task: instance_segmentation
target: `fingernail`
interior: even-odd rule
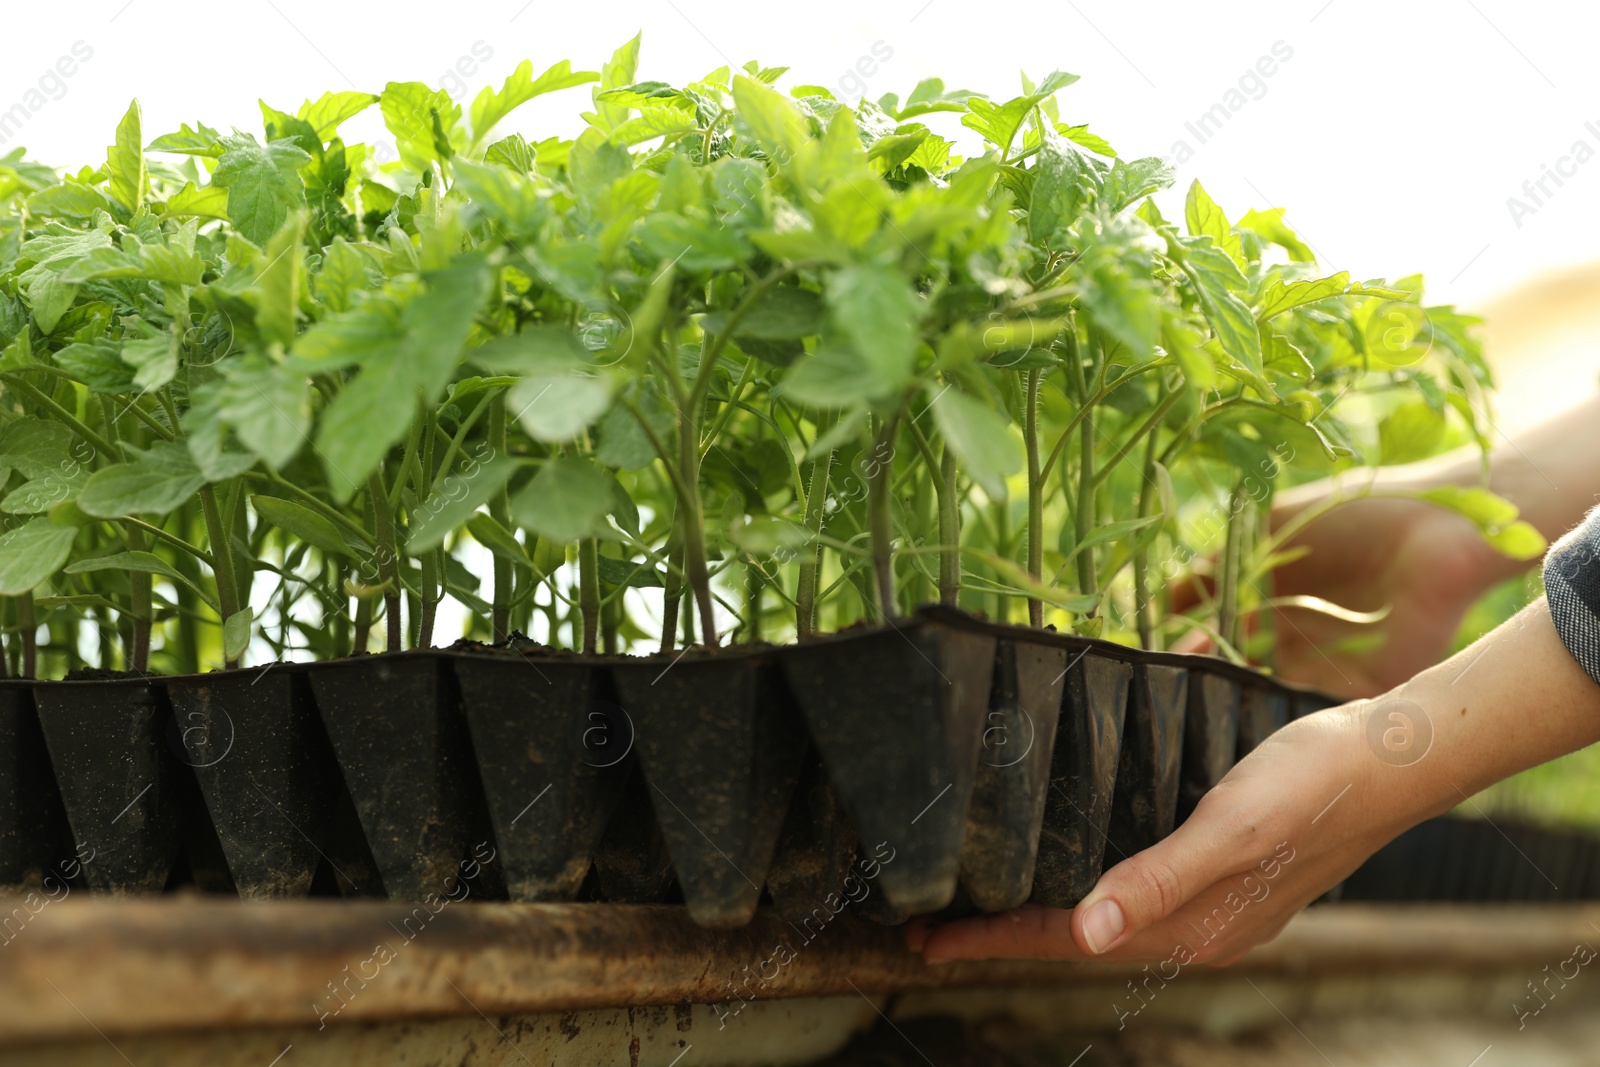
[[[1107,899],[1092,905],[1083,918],[1082,928],[1089,951],[1097,955],[1113,944],[1124,932],[1125,922],[1122,910],[1115,900]]]

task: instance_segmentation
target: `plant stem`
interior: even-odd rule
[[[49,410],[55,418],[70,428],[91,445],[107,459],[116,462],[121,458],[115,446],[108,440],[92,430],[48,395],[21,377],[14,375],[5,377],[6,383],[25,396]]]
[[[1151,542],[1147,542],[1132,557],[1135,588],[1135,619],[1141,647],[1147,650],[1156,650],[1153,605],[1149,579],[1149,550]],[[1154,474],[1158,434],[1153,432],[1147,438],[1145,455],[1142,467],[1141,493],[1138,505],[1138,518],[1145,518],[1151,515],[1158,490]]]
[[[402,644],[401,613],[401,598],[395,528],[380,470],[375,469],[369,477],[367,488],[374,515],[374,530],[377,542],[376,553],[380,576],[384,584],[383,594],[386,614],[386,650],[390,652],[400,651]]]
[[[1223,569],[1218,584],[1219,605],[1216,629],[1228,643],[1236,648],[1235,632],[1237,617],[1238,591],[1244,505],[1243,500],[1243,478],[1242,475],[1230,495],[1224,550],[1222,555]]]
[[[238,590],[229,538],[219,511],[212,486],[208,485],[198,490],[210,548],[213,573],[218,593],[218,603],[223,623],[238,610]],[[236,661],[225,659],[225,666],[231,670],[237,665]]]
[[[961,581],[960,540],[960,504],[957,491],[958,464],[954,450],[946,443],[941,457],[937,499],[938,508],[940,552],[939,565],[939,585],[940,603],[954,607],[958,603]]]
[[[351,650],[352,654],[365,653],[368,647],[373,613],[372,600],[369,596],[358,599],[357,607],[353,621],[354,634]]]
[[[869,527],[878,607],[886,623],[899,617],[893,567],[893,540],[891,484],[893,469],[894,443],[900,417],[897,413],[883,421],[875,442],[871,459],[874,466],[869,482]]]
[[[598,569],[598,539],[591,537],[582,540],[579,545],[579,580],[580,608],[582,620],[582,652],[591,656],[596,650],[599,618],[601,611]]]
[[[683,564],[683,547],[681,525],[675,521],[666,546],[666,554],[669,561],[665,581],[660,643],[659,651],[665,653],[673,651],[676,641],[683,586],[682,568]]]
[[[507,641],[510,635],[510,602],[513,591],[513,563],[496,554],[493,559],[492,640],[497,644]],[[505,400],[502,392],[494,397],[490,407],[488,428],[489,446],[493,455],[500,456],[505,454],[507,447]],[[490,514],[506,528],[510,528],[509,495],[504,487],[491,498],[489,505]]]
[[[1027,509],[1027,571],[1036,581],[1042,578],[1042,492],[1037,422],[1040,384],[1043,370],[1037,368],[1028,372],[1025,401],[1025,422],[1024,433],[1027,463],[1028,490]],[[1030,597],[1028,603],[1029,624],[1035,628],[1043,626],[1043,604],[1039,599]]]
[[[22,643],[21,677],[32,680],[37,674],[37,626],[35,617],[33,592],[29,591],[16,598],[17,613]]]
[[[1074,519],[1075,547],[1083,544],[1093,526],[1095,493],[1094,472],[1094,413],[1091,407],[1082,407],[1079,422],[1079,467]],[[1075,327],[1067,331],[1069,352],[1066,366],[1082,405],[1089,404],[1089,393]],[[1080,594],[1095,595],[1097,591],[1094,550],[1078,550],[1076,558]]]
[[[685,573],[699,612],[703,643],[708,648],[717,648],[717,638],[712,607],[712,600],[706,555],[704,524],[699,486],[699,419],[692,409],[681,414],[678,421],[679,435],[680,492],[682,496],[680,514],[684,537]]]
[[[815,541],[822,529],[825,519],[833,452],[831,449],[812,462],[810,482],[806,493],[805,523],[814,540],[804,551],[800,561],[796,592],[796,622],[798,639],[804,639],[815,634],[815,610],[820,577],[822,546]]]
[[[128,575],[130,586],[130,613],[133,618],[133,637],[130,668],[142,674],[148,671],[153,620],[152,607],[152,591],[153,575],[147,571],[131,571]],[[128,544],[131,551],[143,551],[147,549],[147,543],[139,533],[130,530]]]
[[[746,563],[746,640],[752,642],[761,640],[762,630],[762,600],[765,582],[764,576],[755,560],[751,558]]]

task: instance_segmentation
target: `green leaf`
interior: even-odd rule
[[[1463,516],[1484,530],[1503,528],[1518,520],[1519,510],[1515,505],[1487,489],[1478,487],[1442,486],[1416,493],[1417,497]]]
[[[466,254],[449,267],[426,275],[426,289],[407,304],[387,340],[360,312],[349,315],[350,323],[361,326],[360,343],[372,346],[362,350],[362,370],[332,401],[322,415],[316,443],[321,454],[335,500],[347,501],[393,444],[405,436],[419,396],[431,403],[456,368],[474,319],[488,297],[492,273],[481,258]],[[296,351],[306,354],[305,336]],[[348,348],[329,348],[330,353],[349,352]],[[406,418],[395,418],[396,411],[406,411]]]
[[[521,464],[505,455],[495,455],[482,463],[473,462],[462,470],[451,472],[427,499],[419,503],[410,517],[411,529],[406,544],[408,555],[418,556],[440,545],[451,532],[464,526],[469,518],[501,491]]]
[[[1224,212],[1211,198],[1199,181],[1195,180],[1188,191],[1185,207],[1186,225],[1191,236],[1211,236],[1216,247],[1226,252],[1241,270],[1245,265],[1240,238],[1234,231]]]
[[[148,146],[148,151],[212,157],[220,156],[223,150],[219,143],[220,139],[218,132],[199,122],[193,129],[185,122],[177,132],[160,136]]]
[[[1264,294],[1258,318],[1262,322],[1297,307],[1344,293],[1349,283],[1349,272],[1340,272],[1322,279],[1297,281],[1286,284],[1280,279],[1274,280]]]
[[[339,555],[355,558],[356,554],[339,528],[329,519],[308,507],[283,498],[259,495],[253,495],[250,499],[253,508],[262,522],[322,551],[326,555]]]
[[[223,629],[223,642],[225,658],[230,661],[239,659],[247,649],[252,636],[253,610],[247,606],[237,611],[224,620]]]
[[[1430,457],[1438,452],[1447,428],[1447,422],[1442,412],[1435,411],[1423,400],[1402,403],[1379,422],[1380,464],[1387,465],[1408,463]]]
[[[518,525],[539,535],[560,542],[569,543],[603,532],[605,517],[611,509],[611,476],[591,461],[576,457],[563,457],[546,462],[536,477],[510,498],[511,514]]]
[[[1515,560],[1525,561],[1534,560],[1543,556],[1548,546],[1546,540],[1536,528],[1527,522],[1519,520],[1486,535],[1487,542],[1502,554]]]
[[[75,302],[79,288],[77,284],[66,281],[61,274],[47,267],[37,267],[29,273],[34,275],[26,290],[35,321],[42,333],[52,333],[62,318]]]
[[[268,241],[264,249],[265,267],[260,270],[248,292],[256,305],[256,325],[264,341],[288,347],[295,338],[300,297],[300,280],[302,276],[302,242],[307,223],[306,214],[300,210],[289,215]]]
[[[793,286],[779,285],[767,291],[749,307],[736,325],[734,336],[738,338],[754,338],[762,340],[795,340],[819,334],[825,319],[825,306],[819,294]],[[721,333],[729,318],[729,313],[719,312],[705,316],[701,326],[710,334]]]
[[[1265,379],[1259,330],[1255,319],[1249,308],[1229,288],[1229,278],[1192,258],[1184,268],[1195,284],[1205,316],[1224,352],[1240,363],[1252,377],[1257,389],[1271,400],[1277,396]]]
[[[74,575],[109,570],[138,572],[159,575],[187,583],[187,578],[173,566],[154,554],[146,551],[125,551],[73,562],[65,568],[65,573]]]
[[[134,370],[121,359],[120,349],[113,341],[101,340],[92,344],[76,343],[67,346],[56,353],[54,358],[57,366],[75,380],[85,384],[92,392],[104,394],[118,394],[134,391]]]
[[[541,442],[556,444],[572,440],[606,412],[611,403],[612,387],[610,378],[579,368],[529,376],[511,388],[506,397],[507,407],[530,437]]]
[[[220,219],[227,219],[230,193],[226,187],[214,184],[198,188],[192,180],[165,202],[165,214],[171,217],[198,217]]]
[[[1312,249],[1299,239],[1295,231],[1282,221],[1284,208],[1273,208],[1266,211],[1251,210],[1237,222],[1238,228],[1251,231],[1265,239],[1282,247],[1289,253],[1291,259],[1298,262],[1315,262],[1316,257]]]
[[[1173,169],[1160,158],[1146,157],[1129,163],[1119,159],[1115,159],[1103,182],[1100,197],[1105,209],[1113,213],[1121,212],[1130,205],[1156,192],[1170,187],[1174,179]]]
[[[665,584],[665,576],[646,561],[633,562],[602,555],[598,560],[598,573],[601,580],[613,586],[630,586],[636,588],[663,588]]]
[[[141,114],[139,103],[134,100],[117,128],[116,143],[108,149],[107,169],[110,179],[109,188],[111,197],[131,214],[141,208],[148,191],[148,179],[142,147]]]
[[[284,224],[291,212],[305,205],[305,188],[298,169],[312,158],[291,139],[280,139],[261,146],[250,134],[236,133],[220,139],[224,149],[211,183],[228,191],[227,216],[246,239],[262,248]]]
[[[331,140],[343,122],[364,111],[379,100],[379,95],[353,91],[326,92],[315,102],[305,101],[297,112],[297,117],[310,125],[315,131],[318,139],[323,142]]]
[[[522,234],[536,232],[550,210],[538,187],[528,176],[499,165],[474,163],[464,158],[455,161],[456,187],[470,199],[477,211],[499,227],[506,238],[514,238]]]
[[[68,181],[50,186],[31,195],[26,202],[30,214],[42,217],[61,217],[88,220],[98,211],[110,212],[114,203],[97,188],[74,181]]]
[[[434,90],[422,82],[389,82],[380,97],[380,106],[386,126],[396,139],[396,147],[404,164],[417,172],[428,172],[440,155],[440,146],[435,139],[435,121],[446,135],[457,127],[462,110],[446,92]]]
[[[1130,535],[1161,521],[1163,516],[1155,515],[1139,518],[1109,522],[1096,527],[1087,534],[1082,542],[1075,544],[1067,554],[1065,562],[1069,561],[1084,551],[1104,543],[1123,540]]]
[[[548,69],[535,80],[532,76],[532,62],[524,59],[506,80],[498,92],[488,85],[483,88],[472,103],[470,113],[474,145],[480,143],[492,128],[514,109],[536,97],[551,92],[601,80],[600,72],[584,71],[572,72],[570,61],[563,60]]]
[[[1032,172],[1034,177],[1028,220],[1029,239],[1036,244],[1051,244],[1054,237],[1068,228],[1080,214],[1092,193],[1092,181],[1086,161],[1074,146],[1063,142],[1047,131]]]
[[[635,415],[622,403],[616,403],[610,408],[598,427],[599,444],[595,454],[598,461],[606,467],[619,470],[633,470],[649,466],[659,455]],[[659,440],[665,443],[673,441],[674,417],[671,409],[650,380],[638,382],[630,397]]]
[[[814,534],[806,527],[786,518],[776,517],[758,517],[745,524],[735,524],[729,531],[729,539],[743,551],[756,556],[769,556],[779,551],[804,548],[815,540]]]
[[[141,392],[147,392],[161,388],[171,382],[177,374],[178,364],[177,340],[170,333],[152,338],[131,340],[124,343],[120,354],[123,362],[134,369],[133,384]]]
[[[42,514],[57,504],[74,500],[81,491],[89,476],[88,468],[68,460],[64,470],[53,469],[28,481],[5,495],[0,510],[13,514]]]
[[[525,549],[515,536],[487,512],[478,512],[467,521],[466,527],[475,539],[497,557],[522,566],[533,566]]]
[[[74,441],[72,431],[64,425],[42,419],[20,417],[9,423],[0,434],[0,485],[9,471],[15,470],[30,479],[43,478],[64,470],[82,466],[93,453],[86,454],[81,462],[72,455]]]
[[[825,296],[833,323],[849,341],[858,359],[880,385],[871,395],[883,397],[904,388],[913,376],[923,306],[907,280],[897,271],[880,267],[848,266],[830,275]]]
[[[732,91],[740,119],[748,125],[755,137],[767,154],[782,166],[787,164],[811,137],[805,119],[795,103],[761,82],[744,76],[735,76]]]
[[[274,469],[280,469],[296,455],[307,439],[311,423],[311,388],[304,375],[289,364],[276,364],[254,353],[227,362],[218,401],[218,413],[223,422],[234,430],[242,444]]]
[[[111,518],[134,514],[166,514],[190,500],[205,482],[205,478],[195,465],[186,447],[178,443],[159,441],[146,454],[135,461],[105,467],[92,475],[78,498],[78,505],[86,514],[100,518]]]
[[[1022,459],[1006,420],[987,404],[950,388],[945,388],[933,398],[932,405],[935,421],[947,444],[954,449],[965,471],[993,501],[1006,499],[1006,477],[1022,469]]]
[[[73,526],[58,525],[47,518],[36,518],[0,536],[0,595],[15,596],[30,592],[56,572],[68,559],[78,529]]]

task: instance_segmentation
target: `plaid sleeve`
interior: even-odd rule
[[[1547,599],[1555,625],[1564,644],[1591,678],[1600,684],[1600,508],[1595,508],[1583,523],[1558,541],[1547,554],[1544,567],[1544,581]]]

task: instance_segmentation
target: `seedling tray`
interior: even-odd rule
[[[186,676],[0,685],[0,722],[21,752],[47,747],[74,840],[64,840],[50,790],[28,788],[26,760],[0,767],[0,860],[16,885],[37,877],[54,853],[96,848],[81,877],[99,892],[156,893],[183,872],[201,888],[264,899],[331,892],[424,901],[460,893],[522,901],[682,902],[702,926],[741,927],[767,898],[791,921],[828,921],[849,905],[860,918],[889,923],[940,909],[999,911],[1029,901],[1068,907],[1090,890],[1104,868],[1165,837],[1232,764],[1293,715],[1333,701],[1211,657],[1152,653],[1051,631],[994,623],[936,606],[884,627],[854,629],[785,647],[758,646],[647,657],[586,657],[521,641]],[[43,730],[30,734],[34,700]]]

